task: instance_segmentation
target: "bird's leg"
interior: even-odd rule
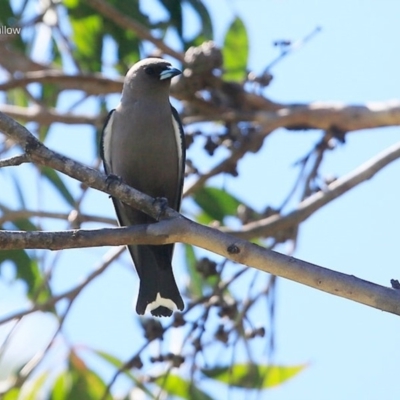
[[[121,184],[122,182],[122,178],[120,176],[113,174],[108,174],[105,181],[107,185],[107,189],[109,189],[112,184],[116,183]]]
[[[157,209],[157,213],[156,220],[159,221],[164,215],[168,206],[168,199],[164,197],[156,197],[153,202],[153,204],[156,208]]]
[[[107,185],[107,189],[110,189],[110,186],[114,184],[120,184],[123,182],[121,177],[117,175],[113,174],[108,174],[105,181],[106,185]],[[109,197],[111,198],[112,196],[110,195]]]

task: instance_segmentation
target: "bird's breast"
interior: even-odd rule
[[[149,104],[143,104],[139,102],[129,109],[117,110],[113,121],[112,150],[112,172],[122,178],[127,184],[153,197],[166,197],[172,207],[177,201],[177,196],[181,173],[180,168],[182,155],[180,151],[179,134],[176,130],[180,127],[174,126],[169,102],[166,106],[161,107]]]

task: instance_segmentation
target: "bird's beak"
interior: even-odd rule
[[[159,79],[162,80],[169,79],[182,73],[179,69],[171,67],[167,67],[167,69],[163,70],[160,74],[160,75]]]

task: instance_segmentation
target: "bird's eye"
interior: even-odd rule
[[[149,75],[154,75],[156,71],[155,70],[153,67],[147,67],[145,70],[145,72]]]

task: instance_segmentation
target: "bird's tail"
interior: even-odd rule
[[[133,257],[140,280],[140,286],[136,308],[136,312],[141,315],[150,310],[153,316],[171,316],[174,309],[183,310],[184,304],[175,281],[171,264],[172,249],[171,245],[159,246],[130,246],[129,249]]]

